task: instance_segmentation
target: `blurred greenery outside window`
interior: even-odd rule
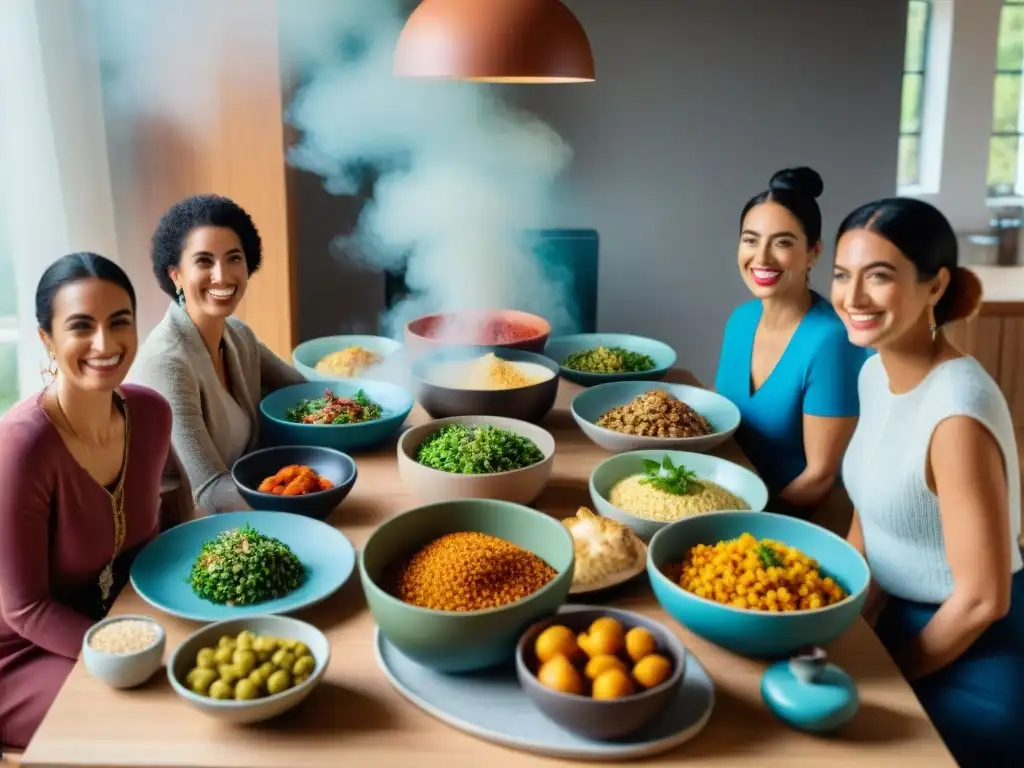
[[[1021,172],[1022,153],[1021,146],[1024,135],[1021,105],[1022,90],[1021,85],[1024,68],[1024,0],[1006,0],[1001,11],[997,48],[993,106],[993,124],[989,147],[987,181],[989,197],[1004,197],[1024,195],[1024,176]]]

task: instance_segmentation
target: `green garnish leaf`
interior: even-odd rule
[[[683,495],[699,492],[703,487],[697,479],[696,473],[688,470],[683,466],[675,466],[667,454],[661,463],[655,461],[644,459],[645,477],[639,481],[642,485],[650,485],[659,490],[675,495]]]
[[[772,548],[762,543],[757,547],[757,553],[766,567],[782,567],[784,564],[777,552]]]
[[[460,474],[491,474],[519,469],[538,463],[544,459],[543,453],[533,441],[513,432],[489,425],[473,426],[451,423],[429,437],[417,448],[416,461],[425,466],[442,471]]]

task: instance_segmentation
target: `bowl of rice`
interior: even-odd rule
[[[374,335],[338,335],[310,339],[301,343],[293,349],[292,358],[295,368],[310,381],[352,378],[382,379],[392,381],[396,378],[396,368],[400,367],[403,347],[402,343],[393,339]]]
[[[736,405],[720,394],[700,387],[674,383],[643,381],[620,381],[599,384],[579,392],[571,403],[572,416],[587,437],[604,449],[614,453],[640,450],[665,449],[705,453],[731,438],[739,426],[741,417]]]
[[[426,355],[412,363],[411,371],[416,398],[431,418],[473,415],[497,416],[538,423],[551,411],[557,396],[559,366],[553,360],[534,352],[490,346],[472,346],[447,349]]]
[[[678,520],[710,512],[727,511],[762,511],[768,503],[768,488],[757,474],[737,464],[711,455],[678,451],[648,450],[618,454],[601,463],[591,474],[589,485],[590,493],[596,512],[630,527],[643,541],[648,541],[661,529]]]
[[[163,627],[150,617],[139,615],[123,615],[105,618],[89,629],[83,639],[81,655],[85,666],[89,673],[112,688],[125,689],[137,687],[148,681],[161,667],[166,643],[166,635]]]

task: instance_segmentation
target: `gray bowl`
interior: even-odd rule
[[[421,357],[412,364],[412,374],[416,398],[428,414],[435,419],[455,416],[476,415],[498,416],[537,423],[551,411],[556,399],[559,379],[559,364],[547,357],[530,351],[493,346],[463,346],[445,349]],[[431,372],[444,364],[470,361],[492,352],[499,358],[515,363],[523,363],[542,368],[551,373],[550,377],[532,385],[504,390],[485,390],[467,389],[450,386],[433,377]]]
[[[649,723],[676,698],[683,679],[687,656],[686,648],[678,637],[666,627],[638,613],[607,607],[570,606],[565,606],[555,615],[531,626],[518,641],[515,657],[517,676],[524,691],[533,704],[551,720],[567,730],[587,738],[598,740],[621,739],[639,730]],[[655,687],[614,700],[596,700],[588,696],[563,693],[543,686],[536,678],[538,663],[534,651],[535,640],[543,630],[554,624],[561,624],[579,634],[599,617],[612,617],[621,622],[626,631],[638,626],[646,628],[655,638],[659,651],[673,663],[673,671],[667,680]]]
[[[83,639],[81,656],[87,670],[95,677],[111,687],[119,689],[134,688],[147,682],[161,666],[166,643],[166,636],[164,627],[150,617],[139,615],[120,615],[102,620],[89,629]],[[101,628],[114,623],[128,620],[146,622],[156,630],[156,641],[141,651],[123,654],[100,651],[91,647],[90,643],[94,634]]]

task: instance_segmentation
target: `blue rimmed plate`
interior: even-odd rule
[[[356,554],[353,546],[341,532],[320,521],[299,515],[267,511],[218,513],[185,523],[167,531],[146,546],[135,559],[130,574],[132,586],[144,600],[165,613],[192,621],[209,622],[259,615],[291,613],[324,600],[344,585],[354,571]],[[193,564],[203,545],[223,531],[243,527],[248,524],[265,535],[276,538],[288,545],[306,568],[306,578],[298,589],[278,599],[245,606],[231,606],[215,604],[196,595],[188,582]]]

